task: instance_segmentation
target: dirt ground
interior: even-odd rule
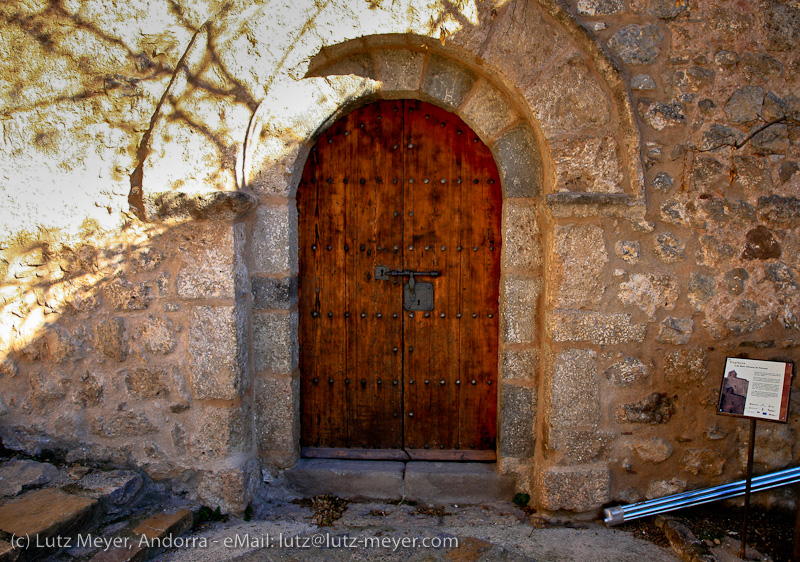
[[[769,555],[774,562],[792,562],[793,536],[795,512],[784,509],[776,508],[769,510],[753,505],[749,510],[747,544],[764,554]],[[699,539],[718,544],[727,536],[739,541],[741,532],[744,509],[740,507],[718,504],[676,511],[666,515],[679,519],[687,525]],[[662,546],[668,546],[667,540],[662,530],[655,525],[653,516],[618,526],[619,529],[632,532],[636,537],[648,540]]]

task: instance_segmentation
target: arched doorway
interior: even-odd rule
[[[415,100],[390,100],[368,104],[343,117],[322,134],[309,155],[298,190],[300,294],[301,448],[306,457],[448,460],[495,460],[497,427],[498,293],[500,272],[502,196],[498,171],[489,149],[459,117],[433,105]]]

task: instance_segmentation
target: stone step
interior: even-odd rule
[[[191,529],[193,521],[192,511],[183,508],[174,512],[156,514],[143,521],[132,530],[132,536],[122,536],[116,537],[125,542],[124,546],[103,550],[92,558],[92,562],[142,562],[148,559],[166,547],[171,546],[169,541]]]
[[[515,482],[512,476],[498,474],[494,464],[482,463],[414,462],[319,459],[302,459],[285,474],[288,487],[293,492],[307,498],[322,494],[332,494],[349,500],[378,500],[389,501],[403,498],[428,504],[441,504],[454,503],[475,504],[490,503],[512,499],[515,489]]]
[[[515,492],[515,479],[509,475],[499,475],[494,464],[482,463],[411,462],[410,462],[406,466],[404,485],[406,500],[416,501],[428,504],[480,504],[511,500]]]
[[[0,508],[0,530],[11,535],[16,539],[26,539],[14,546],[19,552],[20,560],[32,559],[67,546],[69,541],[93,521],[99,505],[97,500],[68,494],[50,489],[43,489],[31,493]]]
[[[0,540],[0,562],[15,562],[19,559],[20,550],[13,548],[12,544],[5,541]]]
[[[15,496],[28,489],[44,486],[58,477],[59,471],[54,465],[25,459],[23,460],[15,459],[0,467],[0,497]]]
[[[322,459],[301,459],[294,467],[285,473],[289,488],[294,492],[304,497],[311,497],[322,494],[332,494],[342,498],[354,500],[398,500],[403,497],[403,476],[405,463],[395,461],[369,461]]]

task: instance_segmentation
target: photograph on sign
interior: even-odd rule
[[[724,375],[721,386],[718,413],[756,419],[787,422],[788,406],[792,373],[792,363],[738,358],[727,358]]]

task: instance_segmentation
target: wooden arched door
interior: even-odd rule
[[[298,191],[300,280],[301,443],[303,456],[319,457],[442,460],[494,460],[497,422],[498,296],[501,246],[500,229],[502,196],[497,169],[488,148],[459,117],[432,105],[412,99],[372,102],[348,114],[323,133],[309,155]]]

